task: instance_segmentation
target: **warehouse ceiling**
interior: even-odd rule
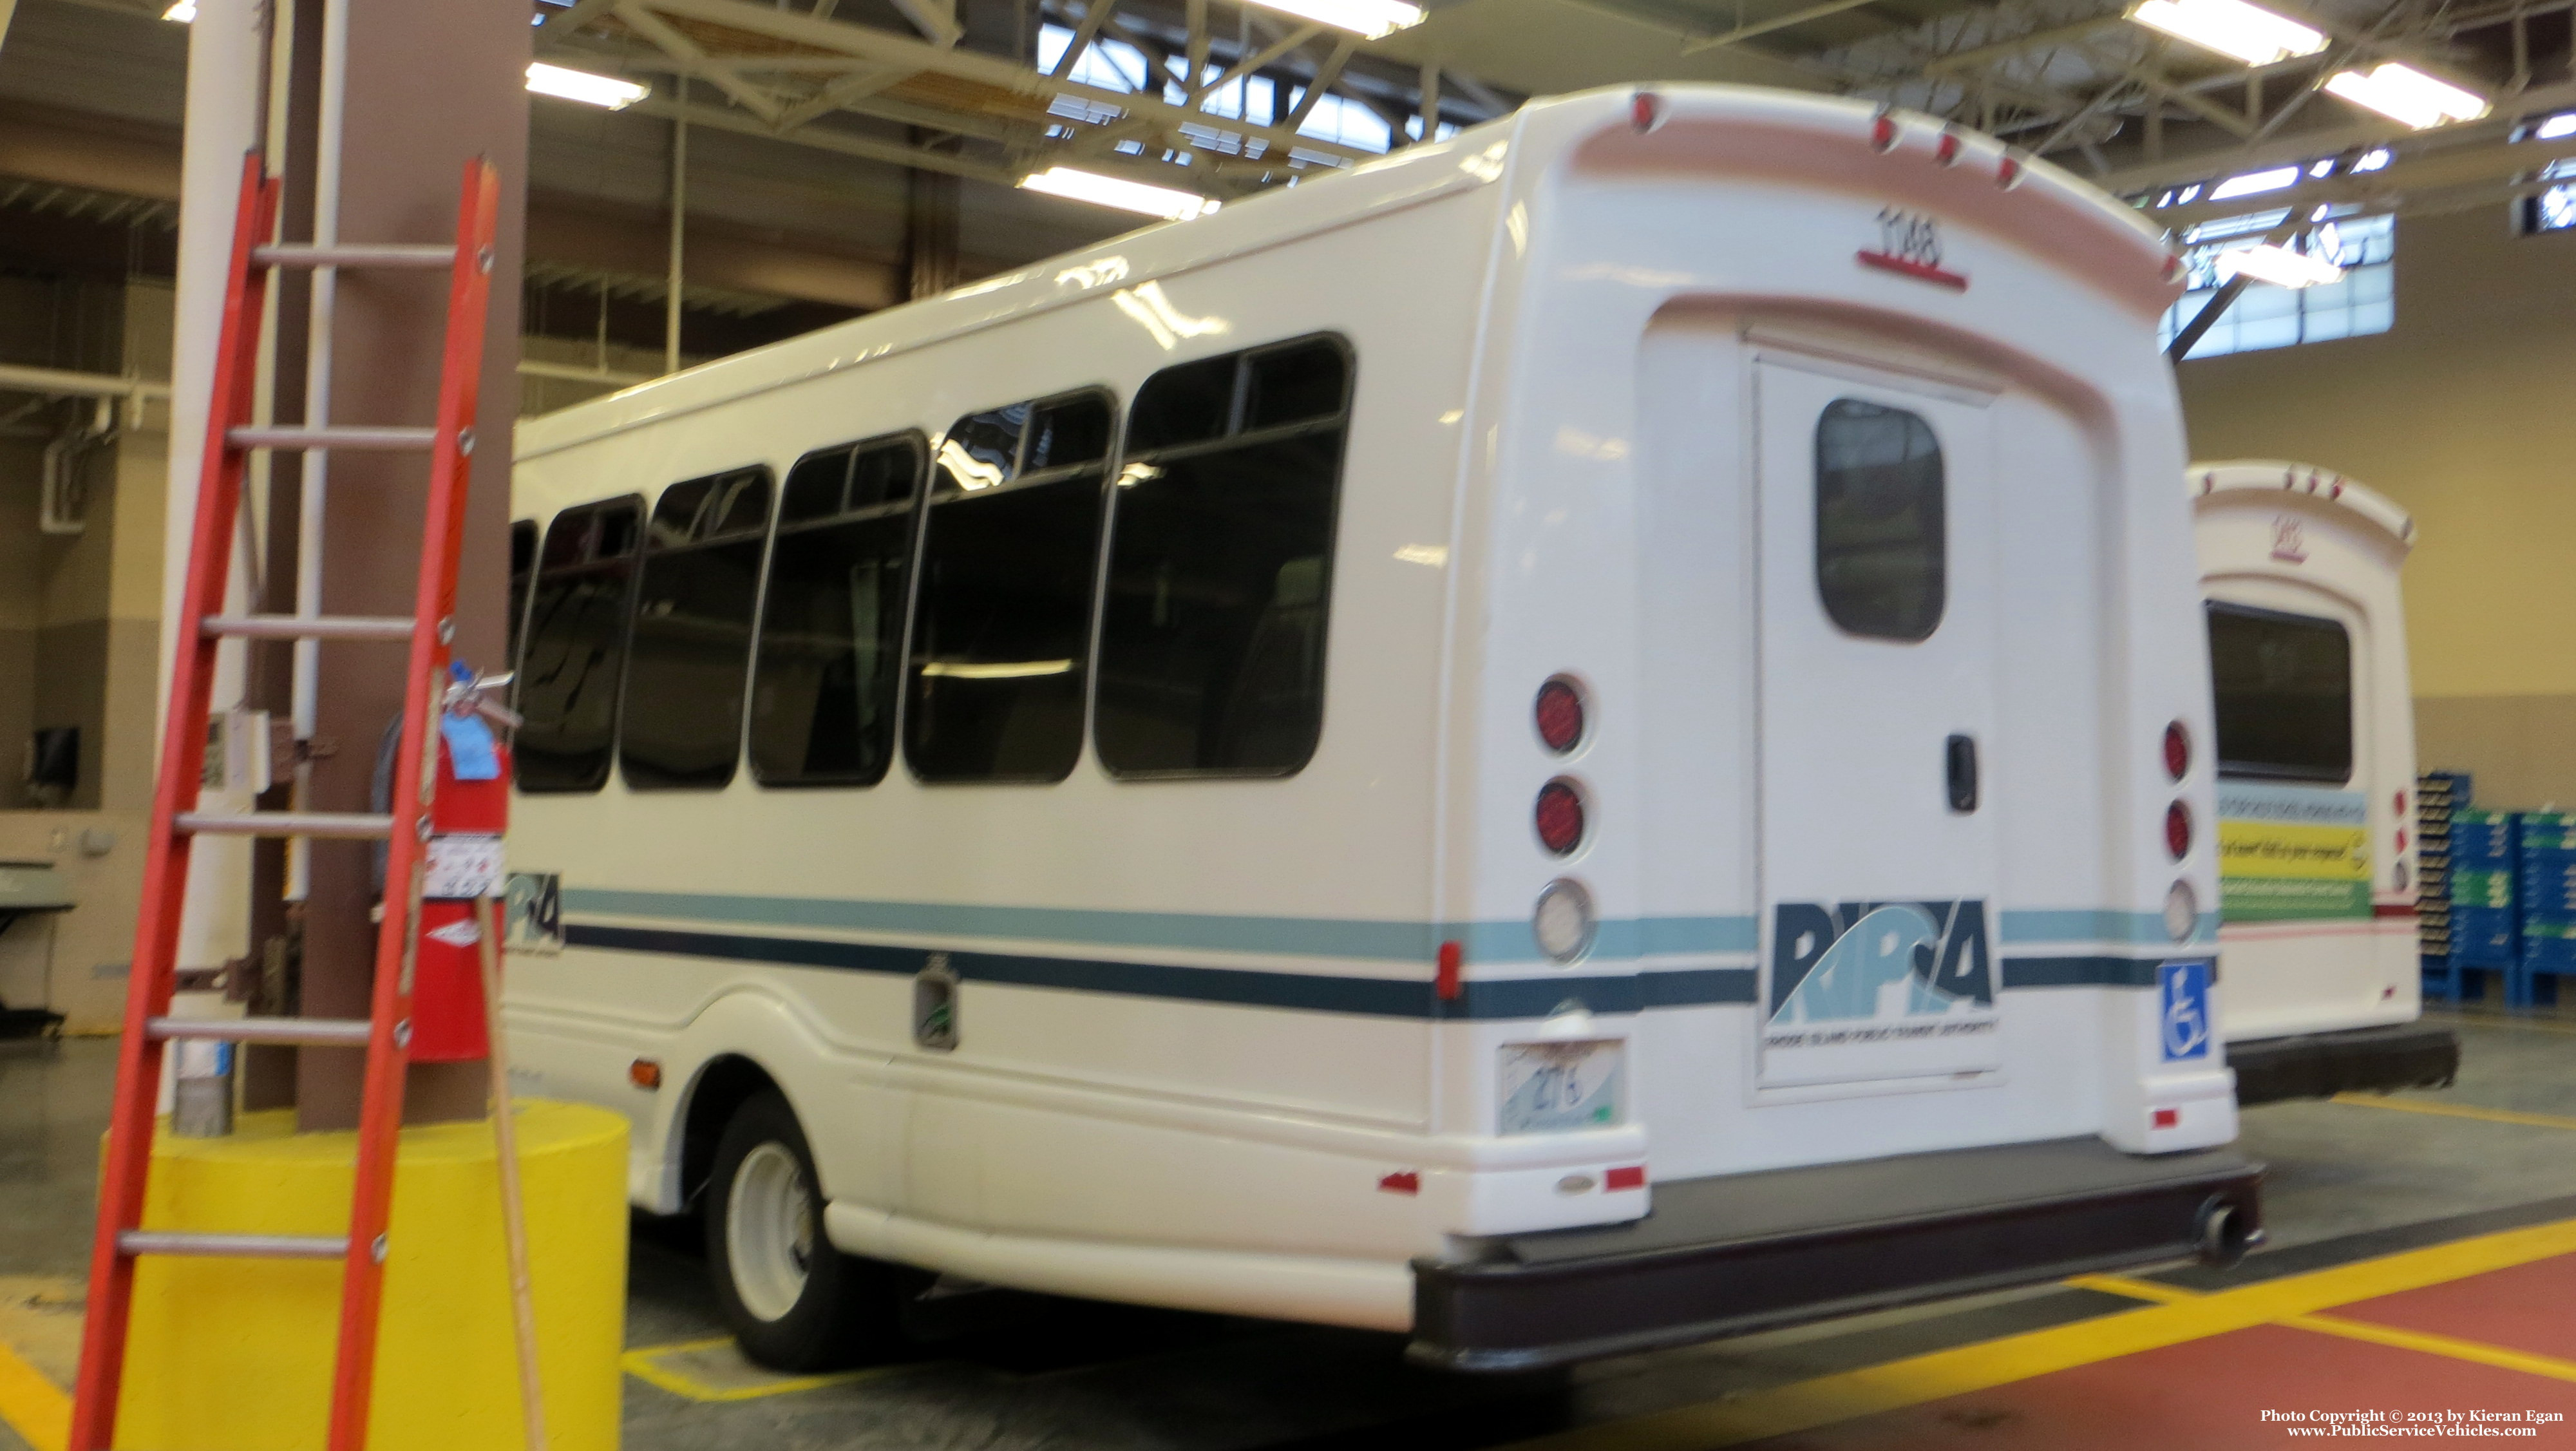
[[[1225,199],[1353,163],[1388,147],[1506,113],[1526,97],[1613,83],[1712,80],[1795,87],[1904,107],[1996,134],[2128,196],[2177,227],[2225,210],[2206,185],[2234,174],[2298,164],[2298,182],[2263,199],[2386,211],[2480,206],[2532,188],[2576,140],[2521,140],[2530,120],[2576,106],[2567,0],[2281,0],[2268,6],[2325,34],[2322,53],[2253,67],[2144,28],[2116,0],[1437,0],[1421,24],[1375,39],[1236,0],[534,0],[542,59],[647,84],[647,98],[617,114],[550,99],[536,104],[531,156],[531,258],[603,294],[658,286],[658,227],[669,202],[668,137],[674,119],[691,123],[691,286],[738,312],[764,294],[861,310],[901,298],[910,172],[961,176],[962,273],[989,272],[1125,230],[1134,218],[1016,187],[1032,171],[1065,164]],[[14,203],[61,207],[73,195],[169,197],[131,179],[158,135],[174,171],[186,33],[157,19],[164,0],[22,0],[0,53],[1,210],[16,179],[43,182]],[[2320,89],[2333,73],[2399,60],[2491,102],[2485,117],[2418,133]],[[65,161],[69,132],[102,155]]]

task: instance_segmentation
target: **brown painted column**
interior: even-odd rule
[[[459,592],[457,657],[481,671],[504,669],[511,434],[517,408],[517,362],[528,118],[524,78],[532,45],[527,0],[350,0],[339,234],[343,243],[418,243],[452,238],[463,165],[479,154],[500,168],[503,201],[484,352],[478,430]],[[338,286],[331,422],[426,425],[435,414],[447,274],[342,270]],[[346,453],[331,461],[322,611],[332,615],[408,615],[416,582],[427,480],[426,455]],[[321,1017],[366,1016],[375,940],[367,843],[316,843],[303,975],[302,1012]],[[393,645],[325,646],[317,732],[339,748],[315,769],[313,806],[324,811],[366,811],[377,742],[403,700],[403,653]],[[305,1050],[297,1079],[299,1122],[308,1129],[354,1124],[363,1055],[350,1050]],[[415,1066],[407,1100],[412,1121],[481,1116],[487,1070],[479,1064]]]

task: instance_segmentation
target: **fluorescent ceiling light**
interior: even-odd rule
[[[2214,201],[2271,191],[2292,185],[2301,178],[2301,169],[2293,165],[2228,178],[2215,185],[2209,193],[2209,199]]]
[[[2420,130],[2455,121],[2473,120],[2488,114],[2490,103],[2473,93],[2438,80],[2398,61],[2382,63],[2367,72],[2349,70],[2338,72],[2325,83],[2326,91]]]
[[[2344,276],[2343,269],[2331,263],[2279,246],[2263,244],[2221,252],[2217,260],[2217,268],[2223,277],[2239,273],[2286,288],[2296,289],[2338,281]]]
[[[2539,124],[2532,133],[2532,139],[2541,140],[2559,139],[2576,133],[2576,111],[2551,116]]]
[[[1263,7],[1357,33],[1364,38],[1376,39],[1420,23],[1427,12],[1421,7],[1402,0],[1257,0]]]
[[[2320,31],[2242,0],[2147,0],[2128,11],[2129,20],[2254,66],[2322,52],[2328,38]]]
[[[526,89],[533,93],[619,110],[645,98],[649,93],[649,86],[539,62],[529,65],[526,74]]]
[[[1056,165],[1045,172],[1025,176],[1018,185],[1026,189],[1178,221],[1217,211],[1222,203],[1194,193]]]
[[[161,18],[166,21],[186,24],[195,21],[197,9],[196,0],[174,0],[163,13]]]

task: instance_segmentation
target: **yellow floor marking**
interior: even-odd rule
[[[2576,1252],[2576,1219],[2481,1236],[1971,1345],[1527,1441],[1509,1451],[1697,1451],[1799,1432],[2264,1324],[2286,1321],[2337,1306]]]
[[[2288,1316],[2276,1323],[2295,1328],[2350,1338],[2557,1379],[2576,1381],[2576,1362],[2457,1337],[2409,1330],[2329,1314],[2315,1313]],[[2072,1276],[2063,1283],[2073,1286],[2163,1303],[2182,1303],[2204,1297],[2201,1293],[2154,1282],[2109,1275]]]
[[[64,1451],[68,1438],[71,1407],[70,1398],[4,1343],[0,1343],[0,1421],[4,1421],[36,1451]]]
[[[728,1335],[629,1350],[620,1357],[621,1368],[627,1373],[671,1393],[694,1401],[723,1403],[743,1401],[843,1384],[905,1368],[889,1366],[805,1376],[782,1376],[744,1385],[715,1385],[659,1362],[662,1358],[728,1347],[735,1343]],[[756,1374],[768,1378],[769,1372],[754,1370]]]
[[[2576,1130],[2576,1117],[2570,1117],[2360,1094],[2336,1094],[2330,1101],[2339,1104],[2499,1123]]]
[[[2407,1330],[2333,1315],[2305,1314],[2286,1318],[2279,1323],[2297,1328],[2488,1365],[2537,1376],[2576,1382],[2576,1362],[2444,1335]]]

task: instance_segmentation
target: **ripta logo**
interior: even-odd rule
[[[1962,1007],[1991,1008],[1994,990],[1982,899],[1974,901],[1816,904],[1783,902],[1775,907],[1769,1017],[1776,1024],[1942,1016]]]

